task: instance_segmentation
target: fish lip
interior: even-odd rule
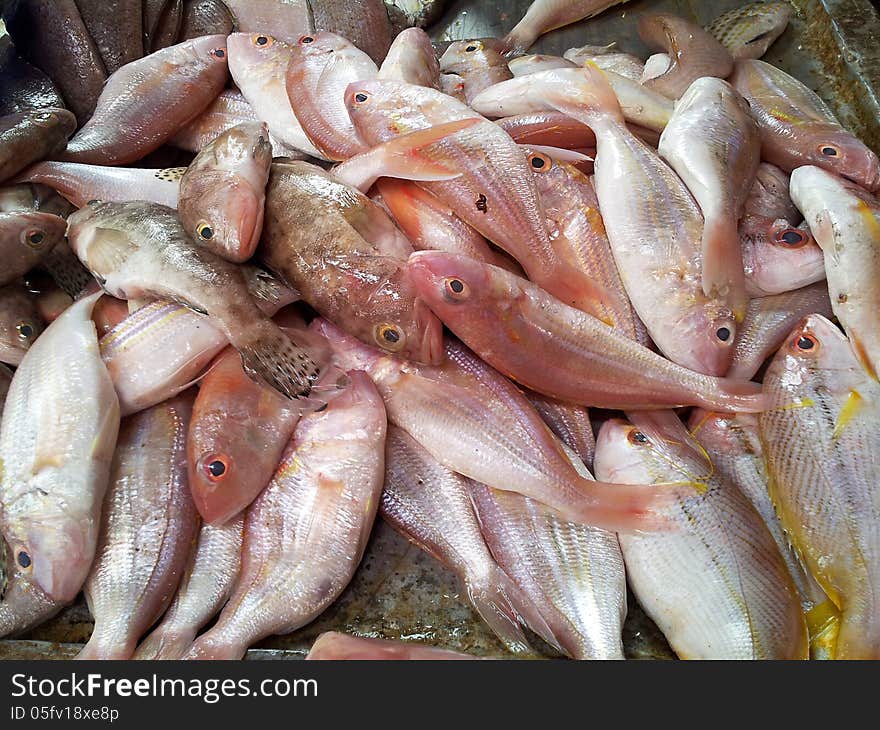
[[[415,356],[421,362],[434,366],[441,365],[445,358],[445,350],[443,334],[443,325],[441,321],[421,297],[416,297],[414,304],[414,314],[418,330],[422,333],[421,346]]]

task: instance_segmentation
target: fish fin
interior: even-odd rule
[[[511,652],[518,653],[528,652],[531,648],[523,632],[519,614],[512,604],[507,588],[513,582],[498,566],[494,566],[488,577],[479,583],[465,582],[468,598],[480,616]]]
[[[291,400],[299,400],[309,395],[313,384],[319,377],[326,362],[320,363],[315,360],[310,352],[296,343],[270,320],[266,320],[261,325],[249,331],[247,339],[233,343],[241,356],[244,369],[253,379],[263,381]]]
[[[727,303],[733,312],[737,322],[743,322],[748,301],[745,286],[745,280],[739,234],[735,220],[729,217],[723,216],[716,218],[706,218],[702,239],[702,286],[704,294],[708,297],[721,299]]]
[[[593,61],[588,61],[582,70],[585,79],[585,83],[569,87],[563,93],[552,91],[545,96],[545,101],[556,110],[566,114],[592,128],[597,119],[609,118],[623,125],[624,117],[618,98],[603,71]]]
[[[247,652],[248,642],[241,642],[236,635],[234,639],[230,634],[225,638],[221,636],[215,627],[198,637],[188,648],[181,658],[185,660],[233,660],[242,659]]]
[[[129,255],[133,244],[121,231],[105,228],[96,228],[93,241],[89,244],[87,253],[88,261],[88,268],[93,271],[115,271],[122,267]]]
[[[762,390],[762,385],[750,381],[727,378],[717,378],[717,387],[711,395],[700,396],[699,405],[709,411],[724,413],[758,413],[770,410],[770,405],[768,397]]]
[[[834,659],[836,652],[837,635],[840,627],[840,612],[832,600],[828,599],[814,606],[805,614],[810,644],[810,659]]]
[[[617,328],[625,326],[623,322],[617,322],[614,318],[614,312],[613,299],[608,290],[596,281],[587,277],[572,267],[562,265],[554,282],[553,295],[567,305],[593,316],[610,327]],[[564,273],[570,270],[570,274]]]
[[[853,333],[848,333],[848,337],[853,350],[862,367],[872,380],[876,382],[880,382],[876,369],[861,339]]]
[[[837,441],[842,433],[864,405],[864,399],[857,390],[851,390],[837,416],[834,429],[832,436],[832,441]]]
[[[301,294],[294,288],[284,283],[269,272],[257,266],[251,265],[244,265],[242,269],[249,292],[263,313],[272,316],[280,309],[301,299]]]

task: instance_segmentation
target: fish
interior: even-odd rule
[[[252,109],[256,119],[267,123],[271,135],[281,143],[317,158],[325,157],[310,141],[295,113],[286,88],[286,73],[293,56],[295,47],[260,31],[254,34],[236,32],[226,38],[229,52],[229,69],[233,80]],[[217,111],[222,114],[244,115],[239,102],[233,103],[233,97],[227,97],[228,103]]]
[[[649,484],[683,479],[704,481],[703,490],[685,495],[667,513],[678,528],[659,535],[619,535],[629,585],[643,609],[662,631],[675,653],[682,659],[806,659],[808,655],[807,629],[797,590],[772,535],[755,508],[737,487],[713,469],[704,449],[692,438],[675,413],[640,414],[635,423],[614,418],[603,424],[597,439],[596,478]]]
[[[790,223],[795,225],[801,222],[803,217],[792,201],[789,193],[790,181],[790,175],[778,167],[762,161],[758,167],[755,180],[744,207],[745,215],[766,218],[773,220],[784,219]]]
[[[623,3],[628,0],[534,0],[523,17],[505,37],[504,42],[510,55],[520,55],[530,48],[540,36],[552,30],[598,15],[609,8]]]
[[[207,36],[175,45],[123,66],[107,80],[92,116],[71,139],[64,154],[60,156],[63,161],[105,165],[123,165],[136,161],[163,145],[184,125],[199,115],[222,90],[228,77],[226,41],[225,36]]]
[[[11,30],[18,43],[22,44],[26,58],[49,76],[60,90],[65,103],[57,106],[67,107],[74,113],[80,126],[85,124],[93,113],[107,77],[107,73],[97,47],[89,34],[74,0],[34,0],[22,4]]]
[[[732,364],[727,374],[728,378],[747,380],[752,379],[766,360],[778,350],[794,327],[807,315],[815,313],[828,317],[833,316],[827,286],[823,280],[800,289],[778,294],[754,298],[750,300],[746,315],[740,329],[740,336],[737,341]]]
[[[466,99],[464,91],[464,80],[456,74],[451,74],[441,73],[440,77],[439,90],[463,104],[466,104]]]
[[[231,35],[235,26],[234,17],[222,0],[184,0],[181,27],[178,40],[182,41],[209,35]]]
[[[223,525],[248,507],[269,482],[300,417],[301,410],[269,388],[256,383],[245,373],[234,348],[226,348],[215,360],[199,387],[187,440],[189,483],[193,499],[200,514],[208,524]]]
[[[152,54],[175,43],[180,33],[183,17],[183,0],[146,0],[144,21],[145,29],[144,45]]]
[[[439,124],[475,118],[481,121],[451,136],[431,148],[431,158],[461,173],[456,179],[419,183],[450,207],[456,215],[516,259],[531,279],[570,305],[590,311],[600,293],[589,278],[560,259],[550,243],[544,215],[526,153],[498,126],[480,117],[466,106],[435,90],[389,81],[365,81],[351,84],[346,93],[346,102],[353,121],[369,145],[376,145],[395,137]]]
[[[229,344],[225,335],[202,316],[183,305],[166,300],[157,300],[140,308],[100,338],[101,353],[118,395],[122,414],[129,415],[162,402],[191,386],[221,350]],[[297,294],[257,267],[245,266],[244,272],[249,293],[259,308],[268,316],[274,315],[278,309],[298,299]]]
[[[456,573],[476,611],[508,649],[514,653],[529,651],[529,645],[520,625],[525,620],[550,642],[555,644],[555,639],[537,609],[504,571],[496,564],[482,536],[480,525],[471,502],[469,480],[442,466],[406,432],[394,426],[389,426],[386,439],[385,480],[379,509],[382,516],[395,530]]]
[[[552,98],[574,87],[598,83],[582,68],[558,68],[505,81],[488,88],[472,99],[471,104],[475,111],[492,118],[554,110],[561,111]],[[661,132],[668,123],[673,113],[673,106],[669,99],[657,92],[611,71],[604,71],[604,80],[611,85],[627,122]]]
[[[628,131],[613,91],[598,68],[588,66],[577,72],[583,76],[579,84],[556,88],[548,99],[560,110],[591,126],[596,133],[597,147],[594,183],[606,230],[620,275],[634,308],[660,351],[677,364],[710,375],[721,375],[728,369],[736,336],[736,316],[724,300],[703,294],[700,272],[702,267],[700,242],[703,230],[703,217],[694,198],[674,171],[645,144]]]
[[[35,302],[37,313],[41,319],[47,323],[51,323],[73,303],[73,298],[52,282],[53,284],[49,289],[39,292],[36,296]]]
[[[23,633],[51,618],[63,608],[65,603],[51,599],[31,578],[30,566],[23,568],[17,563],[15,550],[0,536],[0,637],[16,636]]]
[[[266,185],[272,160],[272,154],[266,123],[250,122],[238,125],[223,133],[201,151],[188,167],[180,180],[180,197],[178,208],[181,223],[192,240],[226,260],[236,263],[243,263],[252,257],[258,244],[262,227]]]
[[[280,41],[295,43],[301,35],[314,30],[308,0],[222,0],[235,18],[235,28],[242,33],[262,33],[271,30]]]
[[[398,26],[426,28],[439,18],[446,4],[446,0],[385,0],[386,8],[393,26]]]
[[[411,257],[409,267],[420,295],[448,328],[489,365],[529,389],[568,403],[611,409],[652,409],[711,403],[710,409],[752,412],[763,410],[764,402],[757,384],[732,381],[691,371],[660,356],[592,316],[564,305],[535,285],[503,270],[464,257],[438,252],[418,252]]]
[[[295,114],[306,135],[322,156],[330,160],[341,161],[369,149],[350,119],[345,102],[345,93],[350,84],[378,77],[378,68],[369,56],[343,37],[326,32],[301,37],[294,49],[286,73],[286,89]]]
[[[706,29],[712,35],[729,51],[734,59],[760,59],[769,48],[784,32],[794,12],[794,7],[788,2],[751,2],[718,16]]]
[[[76,298],[90,285],[95,281],[89,270],[85,268],[71,249],[67,242],[61,242],[40,262],[39,267],[50,275],[54,282],[66,293],[72,298]]]
[[[106,292],[121,299],[170,298],[202,314],[236,347],[249,374],[293,400],[308,397],[313,383],[320,374],[323,364],[313,359],[313,355],[293,341],[259,310],[249,294],[244,275],[238,267],[189,241],[174,211],[164,206],[136,201],[127,203],[92,203],[73,214],[68,221],[68,240],[75,253],[97,278]]]
[[[64,239],[66,224],[64,219],[55,215],[31,210],[0,213],[0,251],[5,265],[0,275],[0,287],[13,282],[43,261]]]
[[[584,66],[587,62],[591,62],[598,66],[604,71],[610,71],[636,82],[640,82],[644,71],[645,63],[642,59],[634,55],[618,51],[613,43],[608,46],[595,46],[589,45],[567,49],[562,56],[578,66]]]
[[[798,557],[783,529],[771,499],[769,480],[759,433],[758,417],[753,414],[717,414],[695,408],[688,422],[688,427],[692,435],[706,451],[718,473],[747,497],[768,528],[786,565],[800,597],[802,609],[809,619],[810,612],[817,608],[814,614],[824,614],[822,607],[829,599]]]
[[[4,365],[0,365],[0,415],[2,411],[13,375],[13,371],[8,367]]]
[[[795,78],[772,65],[759,60],[741,60],[736,62],[730,82],[748,102],[760,129],[762,145],[762,158],[788,172],[802,166],[818,166],[828,171],[847,178],[871,191],[880,189],[880,162],[877,155],[840,124],[830,109],[818,95]]]
[[[525,389],[524,394],[530,403],[553,433],[588,467],[592,464],[595,448],[595,440],[588,410],[581,406],[560,401]],[[577,467],[577,461],[572,463]]]
[[[617,536],[612,532],[568,522],[548,513],[532,500],[513,493],[496,490],[471,482],[471,495],[480,520],[484,536],[495,558],[537,606],[561,648],[574,659],[623,659],[622,629],[627,610],[624,564]],[[592,475],[573,455],[570,462],[582,477],[592,480]]]
[[[416,365],[361,343],[326,320],[315,319],[310,327],[330,340],[337,366],[362,368],[372,377],[385,401],[390,423],[403,429],[445,467],[488,486],[529,496],[567,520],[614,529],[663,529],[653,516],[676,487],[648,490],[596,483],[579,476],[554,436],[518,388],[453,339],[446,342],[446,358],[440,366]]]
[[[425,305],[419,301],[405,271],[405,263],[413,247],[382,209],[357,190],[338,181],[322,169],[303,161],[272,165],[267,193],[267,203],[262,242],[258,250],[259,259],[283,281],[300,292],[304,300],[322,314],[342,323],[348,332],[367,342],[420,362],[437,363],[443,354],[441,324]]]
[[[129,316],[129,303],[104,294],[95,306],[92,313],[92,319],[95,324],[100,343],[101,338]],[[90,288],[96,291],[100,289],[95,281]]]
[[[791,178],[791,193],[793,201],[804,215],[816,242],[822,248],[832,310],[845,331],[855,354],[868,374],[876,381],[880,376],[880,335],[877,330],[876,317],[880,300],[880,289],[875,285],[880,266],[880,204],[877,198],[859,187],[818,167],[806,166],[793,171]]]
[[[38,184],[18,183],[0,187],[0,213],[12,213],[36,211],[61,217],[66,219],[76,208],[48,186]]]
[[[561,112],[550,110],[499,118],[495,122],[518,143],[524,145],[543,145],[566,149],[592,149],[595,155],[595,135],[589,127]]]
[[[558,56],[539,54],[532,54],[511,59],[508,63],[508,67],[513,77],[526,76],[541,71],[559,68],[571,68],[579,65],[562,57]]]
[[[68,138],[76,128],[76,117],[66,109],[46,108],[0,117],[0,181],[8,180],[32,163],[57,153],[65,149]]]
[[[794,227],[785,219],[774,220],[757,216],[746,215],[740,223],[739,230],[746,291],[750,297],[759,297],[789,292],[824,280],[826,276],[824,255],[807,227]]]
[[[122,66],[144,56],[142,17],[142,2],[138,0],[74,0],[86,29],[95,43],[107,73],[112,74]]]
[[[831,655],[838,659],[870,659],[880,657],[880,633],[877,629],[880,581],[880,496],[877,491],[880,437],[877,427],[879,394],[878,383],[867,375],[839,329],[821,315],[810,315],[795,328],[767,370],[763,384],[776,407],[760,416],[759,426],[774,501],[784,529],[805,563],[840,612],[836,641],[831,645]]]
[[[6,115],[44,108],[66,108],[66,104],[57,86],[44,72],[17,56],[12,56],[2,65],[0,75],[0,115]]]
[[[35,300],[24,287],[17,283],[0,286],[0,363],[19,366],[27,352],[44,330],[44,325]]]
[[[355,46],[370,56],[376,64],[380,64],[387,56],[393,37],[391,22],[383,0],[309,0],[315,30],[330,32],[347,39]]]
[[[637,25],[638,33],[644,43],[650,48],[669,54],[671,63],[660,75],[642,81],[646,86],[672,99],[678,99],[696,79],[703,77],[727,78],[733,69],[733,59],[729,51],[708,32],[692,22],[671,14],[658,13],[641,15]]]
[[[441,72],[458,76],[462,79],[465,101],[469,104],[485,89],[503,81],[513,78],[513,74],[508,66],[508,60],[505,55],[505,47],[501,41],[487,38],[452,42],[439,59]]]
[[[243,513],[224,525],[203,524],[198,533],[196,545],[192,551],[175,596],[161,621],[139,645],[132,658],[138,660],[163,660],[180,659],[190,647],[199,631],[222,607],[230,595],[240,569],[244,519]]]
[[[426,660],[432,661],[445,660],[478,660],[476,656],[430,646],[414,641],[394,641],[376,638],[358,637],[336,632],[324,632],[314,642],[307,656],[306,660]],[[411,0],[395,0],[401,4]]]
[[[704,218],[701,279],[704,294],[708,297],[718,297],[727,302],[739,320],[744,316],[747,299],[738,230],[738,223],[755,179],[760,161],[760,137],[758,128],[743,98],[726,81],[705,76],[693,82],[677,103],[673,115],[661,136],[658,149],[660,155],[681,178],[697,201]]]
[[[246,513],[241,568],[232,595],[214,626],[194,642],[183,659],[241,659],[250,645],[269,634],[288,633],[310,622],[335,600],[349,582],[362,557],[377,512],[384,475],[386,417],[382,399],[370,379],[362,372],[350,371],[344,392],[330,402],[325,410],[302,417],[271,482]]]
[[[430,37],[420,28],[408,28],[397,35],[382,62],[378,72],[378,78],[392,80],[439,89],[440,79],[440,67]]]
[[[606,233],[595,191],[589,178],[572,165],[541,152],[533,151],[529,155],[529,162],[534,174],[547,220],[551,243],[559,257],[587,275],[601,291],[598,306],[593,307],[588,313],[643,345],[648,343],[647,332],[635,313],[620,278]]]
[[[178,204],[180,182],[186,168],[149,169],[88,164],[69,162],[43,161],[31,166],[18,176],[17,180],[42,184],[52,188],[77,207],[82,207],[92,200],[119,202],[142,200],[176,208]]]
[[[6,398],[0,430],[0,458],[4,467],[0,485],[0,529],[18,567],[10,582],[17,583],[14,594],[39,591],[51,601],[63,605],[72,601],[83,586],[94,557],[99,529],[101,505],[107,485],[119,424],[118,402],[109,377],[99,355],[95,327],[89,316],[99,296],[95,293],[71,305],[33,344],[17,369]]]
[[[103,505],[97,553],[84,587],[85,596],[95,626],[88,641],[76,658],[81,660],[110,659],[130,659],[140,638],[165,611],[175,595],[199,528],[198,516],[188,489],[186,458],[186,438],[193,400],[191,394],[181,394],[170,400],[125,419],[121,427],[111,469],[110,482]]]

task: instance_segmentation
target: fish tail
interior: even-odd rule
[[[834,658],[840,660],[875,660],[880,659],[880,618],[872,608],[872,601],[866,600],[862,605],[848,607],[844,606],[841,614]],[[865,587],[868,592],[872,589]]]
[[[738,380],[730,378],[717,378],[718,387],[708,393],[701,393],[698,399],[698,405],[708,410],[725,413],[759,413],[769,410],[769,398],[767,394],[763,393],[761,385],[750,381]]]
[[[326,363],[325,359],[316,360],[312,351],[304,348],[269,320],[265,320],[232,343],[240,353],[245,371],[256,380],[264,382],[289,399],[296,400],[309,396],[314,382],[319,378]]]
[[[591,127],[598,121],[609,120],[623,124],[624,116],[617,97],[607,78],[601,69],[594,62],[589,62],[583,67],[584,83],[567,88],[564,92],[551,92],[545,99],[554,108]]]
[[[702,286],[704,294],[711,298],[719,298],[727,302],[734,313],[737,323],[743,320],[748,302],[746,291],[740,239],[736,222],[730,215],[706,218],[702,240]]]
[[[177,660],[183,657],[193,643],[196,634],[189,632],[169,631],[159,627],[150,634],[138,647],[132,657],[133,660]]]
[[[493,565],[492,569],[487,576],[476,582],[468,580],[466,586],[469,599],[480,616],[511,652],[520,653],[529,651],[530,647],[523,631],[519,614],[512,602],[509,589],[513,586],[512,581],[497,565]]]
[[[235,641],[231,637],[223,638],[217,635],[216,629],[212,629],[194,641],[181,658],[185,660],[238,660],[244,658],[249,644]]]
[[[100,634],[100,627],[96,626],[91,637],[84,647],[73,659],[78,660],[127,660],[131,658],[135,647],[131,641],[106,641]]]

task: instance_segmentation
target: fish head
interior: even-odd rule
[[[229,61],[228,57],[227,36],[219,34],[214,34],[195,38],[182,42],[175,47],[179,54],[178,65],[214,66],[225,74]]]
[[[847,382],[852,379],[845,374],[859,371],[859,364],[845,335],[839,328],[822,315],[814,314],[808,316],[796,326],[780,349],[777,357],[785,360],[787,370],[804,372],[819,371],[835,372],[842,388],[848,388]]]
[[[478,70],[507,64],[504,54],[505,46],[500,40],[489,38],[479,39],[455,41],[450,44],[439,60],[441,72],[446,73],[451,73],[463,76]]]
[[[354,49],[360,52],[354,44],[342,36],[325,31],[301,35],[296,44],[302,56],[317,58],[322,56],[326,62],[331,55],[348,53]]]
[[[797,289],[814,282],[824,276],[824,255],[807,226],[794,227],[785,219],[773,220],[755,216],[748,216],[741,221],[740,230],[743,242],[744,260],[747,276],[760,291],[773,293]]]
[[[0,361],[13,365],[19,365],[25,354],[43,331],[44,324],[37,311],[35,301],[23,288],[16,285],[9,285],[0,289]]]
[[[310,323],[309,330],[325,339],[333,350],[333,363],[344,370],[362,370],[373,376],[388,358],[387,352],[365,343],[358,338],[349,334],[328,320],[318,316]]]
[[[846,130],[836,126],[823,124],[811,125],[807,124],[803,126],[805,134],[800,142],[805,164],[812,164],[853,181],[872,192],[876,192],[880,186],[880,161],[875,153],[856,137]]]
[[[182,211],[190,207],[199,211],[187,233],[197,244],[204,245],[228,260],[238,263],[246,261],[252,256],[258,242],[262,224],[264,195],[239,176],[218,172],[203,175],[188,187],[186,198],[182,197],[179,204]]]
[[[29,211],[0,213],[0,239],[6,242],[17,241],[19,251],[26,256],[38,259],[43,257],[53,250],[56,245],[63,240],[66,232],[67,224],[65,220],[59,216],[43,212]]]
[[[738,331],[736,319],[730,308],[718,300],[707,300],[703,307],[688,307],[676,324],[683,337],[682,346],[673,358],[681,364],[695,371],[710,375],[721,376],[729,370],[733,358]]]
[[[76,131],[77,125],[77,121],[75,115],[66,109],[50,107],[27,111],[25,113],[29,121],[38,127],[48,130],[58,129],[63,133],[65,137],[69,137]]]
[[[410,133],[444,121],[453,121],[452,116],[448,119],[432,118],[430,123],[425,111],[451,99],[437,90],[391,80],[368,79],[353,82],[346,88],[345,103],[351,119],[359,135],[370,145],[377,145],[394,137]]]
[[[293,53],[293,47],[268,34],[260,33],[240,33],[232,33],[227,39],[229,69],[235,80],[247,79],[256,83],[276,81],[279,73],[283,75]],[[243,82],[239,81],[240,87]]]

